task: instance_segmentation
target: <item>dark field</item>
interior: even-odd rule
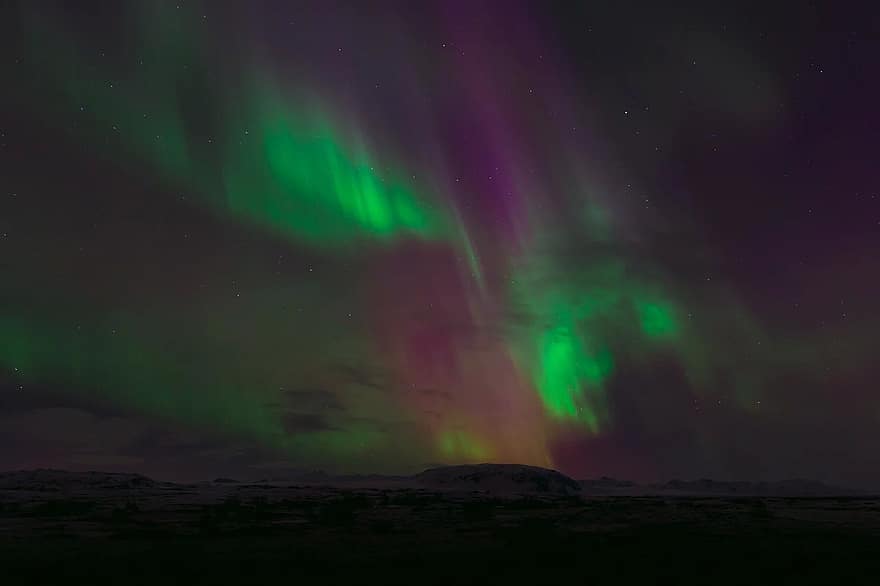
[[[387,584],[485,584],[624,583],[765,584],[874,584],[880,569],[880,500],[865,497],[817,498],[750,497],[506,495],[393,487],[360,488],[206,483],[192,486],[144,481],[148,484],[33,486],[0,489],[0,554],[5,584],[57,583],[62,584],[235,584],[303,580]]]

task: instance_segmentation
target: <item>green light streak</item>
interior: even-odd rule
[[[571,325],[562,324],[550,328],[539,335],[537,346],[538,357],[536,370],[533,374],[534,383],[549,414],[558,419],[580,420],[594,433],[599,431],[602,408],[602,386],[613,371],[613,358],[607,350],[592,351]]]
[[[409,238],[453,240],[446,211],[438,204],[430,205],[423,195],[426,190],[402,178],[410,175],[389,170],[387,157],[380,161],[372,155],[363,137],[347,128],[314,99],[292,98],[290,88],[281,89],[268,75],[252,74],[220,84],[210,80],[231,78],[229,71],[217,76],[198,49],[197,19],[167,2],[140,6],[133,12],[135,45],[141,57],[135,67],[128,63],[124,72],[114,70],[77,48],[78,42],[62,26],[50,26],[44,18],[24,8],[25,24],[30,37],[32,81],[44,96],[61,95],[60,117],[77,119],[74,131],[124,164],[140,158],[173,190],[183,189],[197,197],[189,199],[223,216],[229,216],[315,247],[339,249],[368,241],[388,243]]]
[[[232,215],[255,222],[269,229],[292,235],[313,244],[325,246],[345,246],[365,238],[381,241],[403,238],[439,239],[445,231],[443,218],[418,198],[410,185],[393,174],[381,175],[365,148],[350,149],[343,146],[340,132],[320,114],[304,116],[285,106],[280,92],[270,91],[271,83],[253,84],[257,89],[244,101],[249,104],[246,119],[254,123],[240,126],[249,128],[249,139],[244,146],[234,141],[227,141],[224,170],[226,205]]]
[[[606,259],[588,263],[574,271],[566,271],[565,277],[556,275],[557,269],[545,262],[521,264],[512,283],[511,294],[516,303],[523,305],[531,316],[531,323],[515,331],[509,343],[520,364],[530,375],[547,413],[556,420],[578,423],[594,434],[601,432],[609,419],[606,389],[615,371],[615,360],[611,347],[622,347],[643,355],[659,348],[654,342],[662,341],[672,343],[674,352],[687,351],[681,336],[681,328],[675,316],[679,313],[656,283],[648,284],[632,276],[621,261]]]

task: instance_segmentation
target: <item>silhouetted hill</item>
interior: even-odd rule
[[[544,493],[558,495],[578,494],[582,489],[578,482],[554,470],[531,466],[512,464],[477,464],[434,468],[426,470],[414,477],[417,482],[426,487],[450,490],[473,490],[497,493]]]

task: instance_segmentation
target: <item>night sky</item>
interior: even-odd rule
[[[732,1],[671,7],[665,3],[410,1],[392,2],[191,1],[57,2],[3,2],[0,36],[0,469],[47,467],[141,472],[166,479],[270,476],[286,469],[404,473],[443,463],[512,462],[552,467],[578,478],[606,475],[651,482],[675,477],[764,480],[804,477],[853,486],[880,486],[880,311],[880,9],[831,2],[765,3],[757,11]]]

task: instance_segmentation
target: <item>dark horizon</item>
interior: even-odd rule
[[[113,470],[42,468],[0,470],[0,478],[16,474],[33,474],[43,472],[71,475],[87,474],[115,476],[134,476],[146,478],[155,482],[177,484],[194,484],[224,482],[247,484],[266,482],[284,482],[309,486],[318,486],[324,483],[341,483],[350,488],[360,488],[359,481],[398,481],[411,480],[426,472],[460,468],[478,469],[483,466],[522,467],[563,474],[559,470],[512,463],[487,463],[448,464],[433,466],[409,473],[374,473],[334,474],[321,469],[275,469],[261,475],[255,470],[249,475],[219,475],[212,477],[186,477],[174,478],[150,475],[138,470]],[[629,485],[634,489],[667,491],[682,488],[694,493],[723,491],[724,487],[738,486],[744,496],[752,496],[757,488],[778,488],[777,496],[784,496],[786,486],[796,491],[804,488],[823,489],[822,495],[829,496],[856,494],[863,497],[880,494],[880,488],[873,486],[850,486],[826,482],[809,478],[748,479],[738,478],[673,478],[651,481],[636,481],[631,479],[603,476],[588,478],[563,476],[579,483],[601,487],[603,482],[617,483],[617,487]]]
[[[598,478],[571,478],[555,470],[520,464],[478,463],[432,467],[412,474],[369,474],[335,475],[319,470],[276,470],[263,476],[243,477],[220,476],[215,478],[183,479],[157,478],[137,472],[43,469],[0,471],[0,489],[11,495],[20,490],[44,490],[48,486],[65,494],[93,490],[96,498],[106,491],[109,498],[112,491],[127,491],[129,500],[143,499],[158,485],[167,489],[175,486],[206,487],[300,489],[310,489],[324,492],[338,490],[351,494],[366,490],[379,491],[439,491],[438,498],[445,492],[468,494],[473,498],[527,498],[531,494],[551,493],[557,496],[576,496],[586,499],[608,497],[623,499],[630,497],[698,498],[702,497],[762,499],[797,498],[841,499],[854,498],[866,503],[880,495],[880,489],[835,485],[808,479],[793,478],[767,481],[752,481],[740,479],[671,479],[660,482],[640,482],[603,476]],[[88,481],[86,487],[79,486],[83,479]]]

